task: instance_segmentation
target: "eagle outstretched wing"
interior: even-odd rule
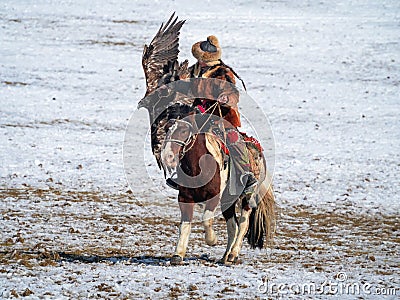
[[[170,119],[175,118],[186,109],[189,101],[181,97],[177,97],[174,89],[158,88],[162,86],[189,76],[187,60],[180,64],[178,62],[179,46],[179,38],[180,30],[185,20],[178,21],[178,17],[173,13],[167,22],[162,24],[149,46],[145,45],[142,58],[142,64],[146,79],[146,90],[145,97],[138,103],[138,108],[144,107],[148,110],[150,119],[151,133],[151,141],[152,151],[160,168],[164,168],[161,162],[161,156],[162,146],[166,136],[166,125]]]
[[[149,46],[145,45],[142,58],[142,64],[146,79],[146,96],[156,90],[159,86],[159,82],[161,78],[172,71],[171,69],[176,68],[179,50],[179,38],[180,30],[185,21],[185,20],[178,21],[178,17],[176,17],[174,12],[164,26],[164,22],[151,42]]]

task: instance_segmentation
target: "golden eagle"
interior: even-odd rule
[[[152,151],[157,161],[159,168],[163,167],[161,163],[161,155],[162,145],[166,135],[166,123],[171,119],[188,112],[189,107],[194,100],[183,97],[177,97],[174,89],[166,88],[166,85],[172,82],[189,77],[188,66],[188,59],[179,64],[178,60],[179,48],[179,38],[180,30],[185,21],[184,19],[179,21],[174,12],[166,23],[162,23],[158,31],[149,45],[144,46],[142,58],[142,64],[146,80],[146,90],[145,97],[138,103],[138,108],[144,107],[148,110],[150,119],[151,133],[151,141]]]

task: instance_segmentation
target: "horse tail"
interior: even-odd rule
[[[254,196],[258,197],[256,199],[257,207],[253,208],[249,219],[249,225],[247,235],[248,242],[253,249],[258,248],[262,249],[264,245],[271,244],[273,237],[275,233],[276,221],[276,214],[275,210],[276,208],[275,199],[272,188],[272,183],[268,180],[264,180],[260,185],[258,189],[258,193]]]

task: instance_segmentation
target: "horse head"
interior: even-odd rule
[[[167,133],[162,149],[161,156],[162,162],[168,170],[175,169],[178,165],[181,153],[190,142],[194,135],[195,135],[194,128],[188,117],[182,119],[171,119],[168,123],[169,127]]]

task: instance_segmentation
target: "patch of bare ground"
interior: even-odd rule
[[[134,47],[135,45],[134,43],[126,41],[122,41],[104,40],[88,40],[81,43],[82,44],[101,45],[106,46],[125,46]]]
[[[124,24],[136,24],[140,22],[136,20],[120,19],[122,20],[112,20],[113,23]]]
[[[168,206],[166,202],[162,202],[161,210],[148,214],[148,210],[157,210],[157,200],[139,199],[130,193],[122,193],[114,195],[92,192],[64,191],[53,189],[43,190],[28,188],[24,189],[1,189],[1,198],[0,215],[3,233],[0,242],[0,264],[21,264],[27,267],[54,265],[61,261],[98,262],[109,262],[140,263],[160,265],[168,265],[168,258],[172,253],[177,238],[179,221],[176,217],[176,206]],[[255,252],[248,249],[245,243],[242,260],[258,269],[279,265],[284,269],[287,264],[295,264],[312,272],[332,272],[339,265],[351,264],[372,273],[390,275],[396,273],[400,247],[399,217],[395,215],[374,214],[376,215],[357,214],[357,207],[310,207],[299,205],[281,209],[275,239],[267,252]],[[203,240],[203,230],[199,222],[194,224],[188,251],[188,263],[196,262],[212,266],[218,257],[224,250],[226,239],[226,227],[223,219],[220,215],[215,222],[215,228],[219,236],[218,246],[211,248],[206,246]],[[172,290],[172,294],[178,294],[179,290]]]
[[[28,83],[15,81],[2,81],[3,84],[11,86],[24,86],[28,85]]]

